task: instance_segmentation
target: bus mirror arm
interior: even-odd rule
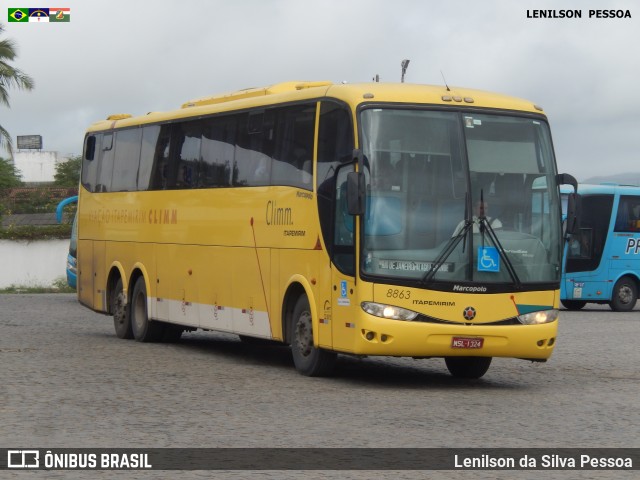
[[[578,182],[572,175],[565,173],[556,175],[557,186],[565,184],[573,186],[574,192],[568,195],[567,210],[565,228],[565,235],[578,233],[580,226],[579,222],[581,206],[581,197],[578,193]]]
[[[575,234],[579,232],[580,226],[581,196],[576,193],[569,193],[567,201],[567,209],[565,231],[565,236],[571,234]]]
[[[351,172],[347,174],[347,209],[349,214],[354,215],[363,215],[365,212],[365,198],[366,190],[364,173],[360,172]]]
[[[364,171],[365,167],[365,158],[361,149],[354,149],[352,155],[353,161],[357,163],[358,171],[348,173],[347,178],[347,209],[349,214],[354,215],[363,215],[365,212],[365,205],[366,187]]]

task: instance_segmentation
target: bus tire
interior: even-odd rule
[[[568,310],[579,310],[583,308],[586,304],[587,303],[586,301],[576,300],[561,300],[561,304]]]
[[[121,278],[119,278],[115,286],[110,293],[110,310],[113,315],[114,326],[117,337],[121,339],[132,339],[133,335],[129,310],[123,290],[123,283]]]
[[[162,339],[165,329],[165,325],[160,322],[150,320],[148,316],[147,305],[147,295],[145,282],[143,277],[139,277],[136,282],[133,291],[129,308],[132,332],[136,341],[145,342],[156,342]]]
[[[337,353],[314,347],[313,339],[312,318],[308,298],[303,294],[296,302],[291,319],[291,348],[294,364],[297,370],[302,374],[308,376],[326,376],[332,373],[335,366],[337,358]]]
[[[492,360],[492,357],[445,357],[445,361],[447,368],[453,377],[457,378],[472,379],[477,379],[483,376],[488,370]]]
[[[617,281],[613,288],[611,300],[609,304],[611,309],[615,311],[632,311],[637,301],[637,295],[638,295],[636,283],[634,279],[628,276],[624,276]]]

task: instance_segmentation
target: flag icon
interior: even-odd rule
[[[44,23],[49,22],[49,8],[29,8],[29,22]]]
[[[70,22],[70,8],[57,8],[49,7],[49,22]]]
[[[8,22],[28,22],[28,16],[29,10],[25,8],[8,8]]]

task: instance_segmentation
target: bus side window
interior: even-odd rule
[[[358,218],[349,214],[347,210],[347,200],[346,196],[347,174],[354,171],[353,165],[341,168],[338,172],[335,194],[335,216],[333,259],[335,264],[341,272],[350,275],[355,275],[355,245],[354,241],[355,231],[355,222]]]
[[[198,166],[200,155],[200,151],[202,131],[202,121],[183,122],[177,133],[175,162],[177,162],[176,188],[195,188],[199,186],[198,173]]]
[[[148,190],[150,186],[153,169],[154,155],[160,131],[160,125],[143,126],[142,135],[139,170],[138,171],[136,189],[142,191]]]
[[[151,185],[151,190],[161,190],[170,188],[169,152],[170,148],[170,142],[171,132],[170,125],[162,125],[155,147]]]
[[[225,116],[209,118],[204,120],[201,144],[201,161],[200,166],[199,179],[201,186],[205,188],[218,187],[229,187],[231,184],[231,173],[234,162],[234,157],[236,125],[236,116],[232,115],[225,115]]]
[[[135,191],[137,187],[137,177],[140,158],[141,128],[131,128],[117,131],[116,135],[114,161],[111,188],[112,191]]]
[[[275,140],[272,166],[271,185],[287,185],[312,190],[312,167],[316,103],[306,105],[298,105],[274,110],[275,115],[274,130]]]
[[[95,191],[95,189],[99,167],[100,150],[97,147],[101,144],[102,134],[95,134],[87,137],[85,145],[85,151],[82,164],[82,171],[81,182],[84,188],[91,192]]]
[[[635,232],[640,231],[640,197],[636,196],[621,196],[619,202],[615,226],[615,232]]]
[[[102,138],[101,157],[95,191],[100,192],[107,192],[111,191],[111,185],[112,179],[114,158],[113,139],[113,133],[105,133]]]

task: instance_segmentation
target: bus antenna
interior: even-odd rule
[[[447,84],[446,80],[442,71],[441,69],[440,72],[447,91],[451,91],[448,85]]]

